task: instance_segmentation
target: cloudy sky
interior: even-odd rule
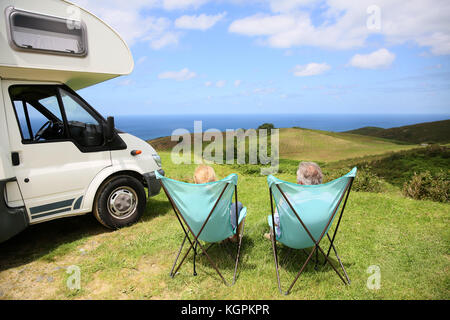
[[[104,114],[116,115],[127,114],[298,113],[410,113],[450,114],[450,0],[357,0],[142,0],[74,0],[75,3],[93,12],[117,30],[127,42],[134,56],[135,66],[134,73],[79,91],[87,100]]]

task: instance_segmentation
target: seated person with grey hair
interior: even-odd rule
[[[300,162],[297,172],[297,184],[304,185],[317,185],[322,183],[323,175],[320,166],[313,162]],[[276,208],[274,214],[275,230],[278,238],[281,234],[279,215]],[[270,233],[265,233],[264,237],[270,240],[273,232],[271,228]]]

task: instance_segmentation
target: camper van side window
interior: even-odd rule
[[[44,51],[61,54],[83,56],[87,54],[86,28],[82,22],[25,11],[14,9],[9,9],[9,34],[11,45],[17,49],[23,50]]]
[[[21,101],[14,101],[14,105],[16,112],[21,132],[22,132],[23,139],[28,140],[32,139],[31,138],[31,129],[31,123],[29,128],[28,126],[26,114],[28,106]]]
[[[24,143],[41,142],[65,139],[67,137],[65,132],[63,120],[61,114],[61,110],[58,103],[56,87],[50,86],[19,86],[11,86],[9,90],[14,107],[22,137]]]

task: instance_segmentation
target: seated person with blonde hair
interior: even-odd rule
[[[313,162],[300,162],[297,172],[297,184],[304,185],[317,185],[322,183],[323,175],[320,166]],[[275,229],[277,237],[280,237],[281,233],[279,215],[276,209],[275,210],[274,215]],[[270,233],[264,234],[264,237],[270,240],[273,232],[271,228]]]
[[[217,181],[214,169],[210,166],[204,165],[199,165],[196,169],[194,173],[194,180],[195,184],[200,184],[212,182]],[[230,209],[230,219],[233,229],[237,228],[236,227],[236,206],[233,202]],[[236,234],[228,238],[231,242],[237,242],[238,238],[238,233],[239,235],[242,225],[242,221],[238,227]],[[239,219],[239,214],[243,207],[242,203],[238,201],[238,221]]]

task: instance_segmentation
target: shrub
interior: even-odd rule
[[[371,172],[369,166],[362,167],[364,168],[359,168],[355,179],[352,186],[352,190],[355,191],[372,192],[379,193],[384,191],[385,182],[375,174]],[[344,175],[349,172],[352,168],[342,168],[344,169],[335,170],[331,172],[324,171],[324,177],[326,180],[325,182],[331,181]]]
[[[275,126],[271,123],[265,123],[261,125],[257,128],[260,129],[266,129],[268,130],[268,134],[270,134],[270,130],[273,129],[275,129]]]
[[[411,180],[404,183],[403,190],[403,194],[408,197],[419,200],[429,200],[441,202],[449,202],[450,184],[450,179],[449,174],[443,171],[433,175],[428,170],[419,174],[415,173]]]

